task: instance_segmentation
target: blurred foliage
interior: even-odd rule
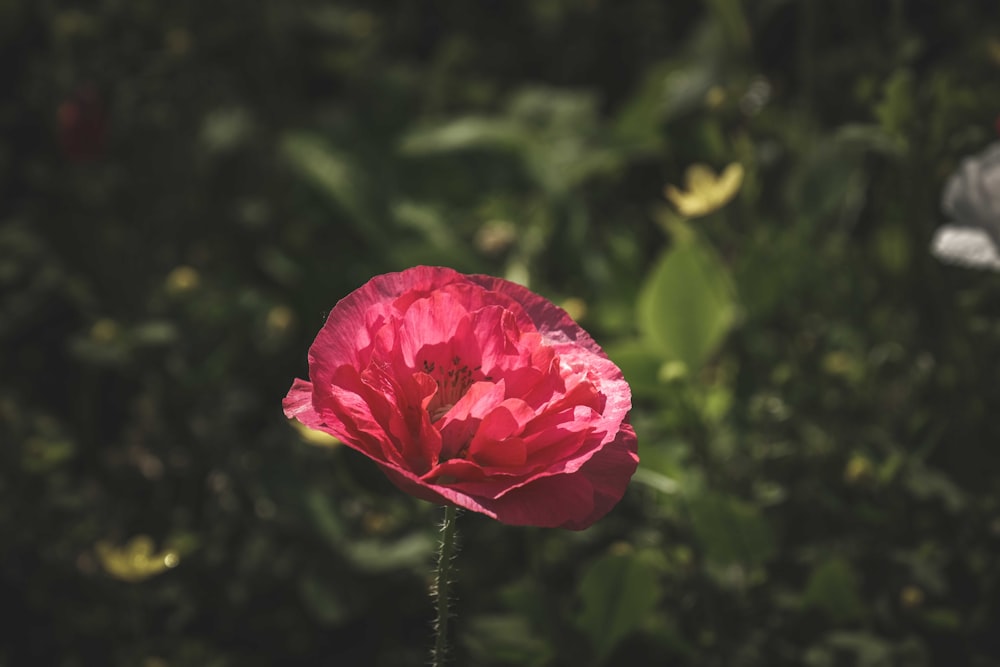
[[[460,517],[455,659],[466,665],[983,666],[1000,662],[1000,425],[992,418],[1000,399],[1000,286],[995,275],[941,266],[927,252],[943,181],[962,158],[993,140],[1000,107],[1000,22],[993,2],[746,0],[540,0],[529,2],[277,0],[249,3],[0,0],[0,368],[0,666],[420,665],[427,657],[432,613],[428,591],[437,509],[398,493],[362,456],[287,425],[279,405],[294,376],[305,375],[305,349],[335,301],[375,274],[424,262],[510,277],[565,305],[609,351],[633,385],[642,464],[624,501],[605,520],[583,533],[511,528],[470,513]],[[715,188],[698,209],[673,208],[662,196],[666,184]],[[727,165],[739,165],[743,178],[711,182]]]

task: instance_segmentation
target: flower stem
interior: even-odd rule
[[[432,657],[432,667],[444,667],[447,650],[447,636],[449,616],[449,589],[452,563],[454,556],[456,544],[456,522],[457,510],[455,506],[445,506],[444,518],[441,527],[441,540],[439,546],[436,575],[433,594],[436,599],[437,613],[437,619],[435,625],[435,641]]]

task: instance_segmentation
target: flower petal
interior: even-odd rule
[[[315,369],[334,368],[346,363],[357,365],[360,361],[361,353],[371,348],[372,317],[388,312],[393,302],[404,295],[413,300],[449,283],[462,280],[462,274],[448,268],[419,266],[404,272],[386,274],[374,277],[364,285],[343,298],[334,307],[312,345],[309,353],[310,373],[315,381]]]
[[[594,499],[595,495],[592,485],[586,478],[574,475],[559,475],[544,478],[516,489],[497,499],[483,502],[484,507],[488,508],[502,522],[513,525],[529,525],[543,527],[564,527],[578,529],[587,527],[586,519],[595,513]]]
[[[623,424],[616,439],[602,447],[578,472],[589,480],[594,490],[593,508],[590,513],[565,524],[564,527],[576,530],[588,527],[608,513],[622,498],[625,490],[638,465],[637,440],[635,432],[630,424]]]

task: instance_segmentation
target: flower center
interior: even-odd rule
[[[426,360],[422,362],[422,371],[432,377],[438,385],[438,391],[427,408],[433,423],[445,415],[466,392],[474,381],[473,376],[481,367],[470,368],[467,364],[463,364],[461,358],[456,355],[443,364]]]
[[[454,405],[453,403],[448,403],[440,406],[438,408],[430,411],[431,422],[435,422],[445,415]]]

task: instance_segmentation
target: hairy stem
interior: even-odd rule
[[[456,544],[456,523],[457,509],[453,506],[446,506],[443,521],[441,527],[441,540],[439,546],[436,575],[433,594],[436,599],[437,615],[435,626],[435,642],[432,655],[432,667],[444,667],[448,647],[447,642],[449,615],[449,591],[450,579]]]

